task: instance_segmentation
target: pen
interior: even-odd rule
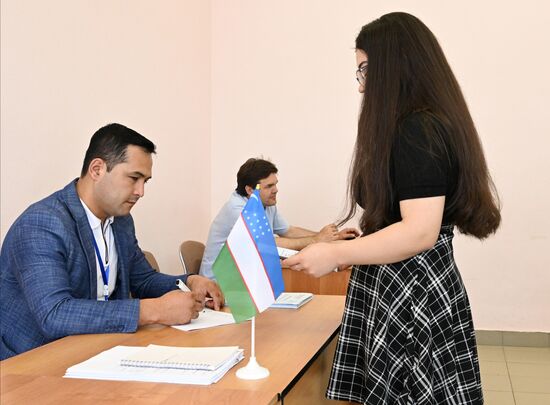
[[[177,279],[176,281],[176,285],[181,291],[185,292],[189,292],[191,291],[187,285],[180,279]]]
[[[187,285],[180,279],[177,279],[176,281],[176,285],[181,291],[186,292],[191,292],[191,291]],[[206,301],[211,301],[214,299],[210,297],[206,297],[205,300]]]

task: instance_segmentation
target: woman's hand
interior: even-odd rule
[[[282,266],[298,271],[302,271],[307,274],[316,277],[320,277],[330,273],[338,267],[335,252],[335,245],[331,243],[316,243],[308,246],[296,254],[282,261]]]

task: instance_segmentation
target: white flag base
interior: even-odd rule
[[[244,367],[237,370],[236,374],[238,378],[248,380],[254,380],[266,378],[268,377],[270,373],[268,369],[261,366],[257,362],[255,357],[251,357],[248,364]]]

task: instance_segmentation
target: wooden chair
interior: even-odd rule
[[[151,266],[155,271],[160,272],[159,266],[157,261],[152,253],[148,251],[142,250],[143,254],[144,254],[146,259]]]
[[[192,240],[188,240],[181,243],[179,251],[180,260],[183,266],[184,274],[198,274],[199,272],[201,263],[205,248],[204,244],[200,242]]]

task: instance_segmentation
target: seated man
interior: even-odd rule
[[[274,233],[279,236],[275,238],[277,246],[290,249],[299,250],[314,242],[328,242],[343,239],[352,238],[358,235],[358,230],[347,228],[339,231],[335,224],[326,225],[319,232],[315,232],[295,226],[290,226],[277,209],[277,174],[278,170],[274,164],[263,159],[249,158],[240,168],[237,174],[237,187],[215,218],[211,225],[200,269],[200,274],[213,280],[212,266],[249,197],[255,189],[258,183],[260,187],[260,197],[265,208],[266,216]]]
[[[155,272],[147,262],[137,242],[130,210],[144,194],[144,185],[151,178],[154,144],[138,133],[119,124],[110,124],[98,130],[91,139],[84,161],[80,178],[69,183],[65,188],[30,206],[12,225],[5,238],[0,255],[0,284],[1,336],[0,359],[5,359],[67,335],[77,334],[134,332],[141,325],[159,323],[167,325],[188,323],[203,308],[206,296],[213,297],[212,306],[218,309],[224,301],[222,294],[215,282],[197,275],[180,277],[192,291],[184,293],[176,288],[177,277]],[[140,299],[130,299],[130,293]]]

